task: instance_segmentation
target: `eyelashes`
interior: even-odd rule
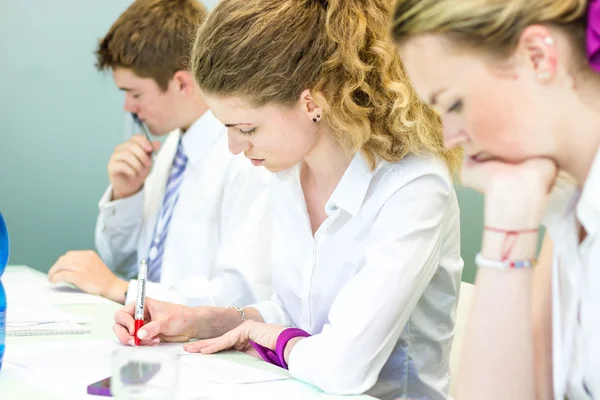
[[[241,129],[239,129],[239,132],[244,135],[251,135],[256,132],[256,128],[252,128],[251,130],[247,131],[245,131]]]
[[[449,113],[454,113],[461,112],[463,108],[463,104],[462,100],[458,100],[446,111]]]

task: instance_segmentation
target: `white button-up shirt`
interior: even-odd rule
[[[273,223],[272,258],[273,299],[255,305],[267,323],[298,327],[314,335],[300,341],[292,350],[289,361],[291,375],[331,393],[344,394],[368,393],[380,398],[445,399],[450,389],[449,358],[453,336],[456,307],[463,263],[460,257],[459,209],[452,181],[444,164],[439,159],[408,156],[398,163],[380,162],[372,172],[359,152],[353,159],[326,205],[327,217],[313,237],[299,178],[299,166],[278,174],[272,183]]]
[[[596,156],[586,182],[581,192],[565,181],[559,182],[547,206],[547,216],[544,222],[554,243],[553,282],[553,365],[555,398],[562,400],[565,394],[572,400],[600,399],[600,149]],[[582,226],[587,234],[583,242],[579,243],[579,231]]]
[[[181,139],[188,160],[177,202],[170,222],[163,258],[160,283],[149,283],[147,289],[148,297],[190,305],[244,306],[269,297],[272,292],[268,267],[270,235],[269,188],[270,174],[263,169],[254,167],[242,156],[233,156],[228,149],[226,128],[208,111],[188,129]],[[157,154],[152,171],[145,181],[143,189],[128,198],[111,201],[112,187],[108,188],[99,205],[100,211],[96,228],[96,247],[102,259],[118,274],[128,279],[136,277],[140,258],[147,257],[171,167],[181,134],[177,131],[170,134]],[[127,302],[135,298],[138,283],[134,278],[129,285]]]

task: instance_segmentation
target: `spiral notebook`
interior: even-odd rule
[[[33,325],[7,325],[6,330],[6,336],[27,336],[60,335],[85,334],[91,334],[91,327],[71,322],[58,322],[56,323],[40,323]]]
[[[87,334],[91,332],[91,327],[83,325],[90,322],[89,318],[79,316],[67,313],[53,307],[47,307],[17,306],[8,309],[6,321],[6,332],[7,336],[25,336]]]

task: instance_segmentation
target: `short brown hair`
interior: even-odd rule
[[[96,52],[97,61],[95,66],[100,70],[113,69],[118,67],[131,69],[137,76],[154,79],[162,89],[166,90],[168,83],[177,71],[188,69],[189,55],[193,36],[199,24],[206,18],[207,12],[205,7],[197,0],[136,0],[118,19],[112,26],[104,38],[102,38]]]
[[[409,153],[424,153],[437,155],[444,159],[453,172],[458,171],[461,161],[461,149],[449,150],[443,147],[441,123],[437,114],[418,99],[404,72],[389,35],[389,21],[393,0],[222,0],[198,31],[191,57],[192,71],[201,89],[207,93],[225,96],[241,96],[258,107],[270,103],[288,106],[296,103],[303,90],[308,89],[324,112],[323,121],[331,127],[338,141],[350,152],[362,151],[373,169],[379,158],[395,163]]]

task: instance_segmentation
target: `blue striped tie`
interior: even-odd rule
[[[180,138],[175,157],[173,161],[164,196],[161,208],[159,212],[149,253],[148,272],[148,279],[153,282],[159,282],[161,275],[161,266],[164,252],[164,248],[169,226],[175,206],[179,196],[179,189],[182,182],[188,159],[184,151],[182,143]]]

